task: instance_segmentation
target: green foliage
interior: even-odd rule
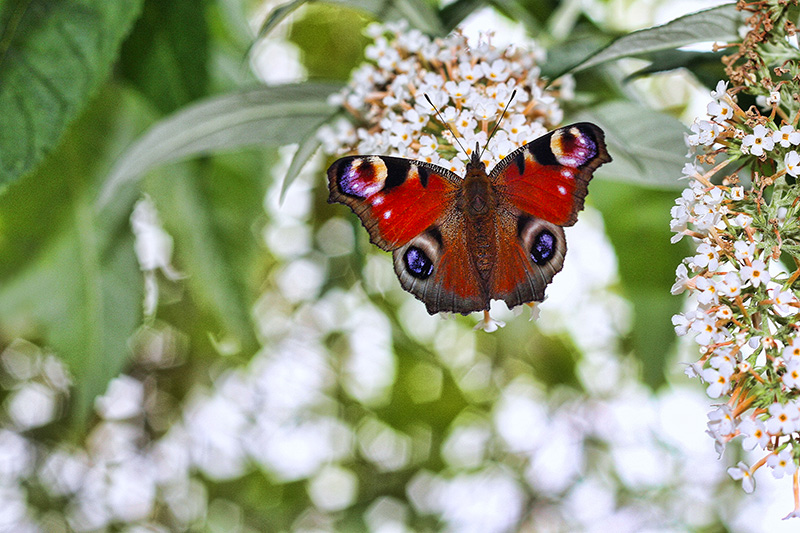
[[[133,143],[129,126],[127,147],[116,161],[114,151],[80,175],[86,182],[78,196],[64,192],[78,166],[53,174],[70,157],[79,157],[71,139],[19,187],[6,193],[5,204],[3,251],[4,290],[17,296],[3,299],[4,317],[42,316],[25,284],[48,286],[39,279],[75,289],[82,283],[68,283],[45,267],[72,248],[65,243],[83,238],[82,258],[67,263],[93,266],[100,279],[119,277],[123,250],[132,269],[129,238],[123,238],[127,215],[145,174],[171,162],[149,178],[146,187],[164,214],[165,224],[178,241],[177,260],[194,302],[212,322],[202,321],[214,335],[231,336],[250,351],[255,345],[248,309],[254,300],[257,242],[248,222],[237,229],[234,212],[248,213],[246,220],[257,220],[259,207],[254,201],[268,184],[246,176],[261,164],[237,170],[214,163],[174,164],[198,156],[266,145],[300,142],[282,187],[282,196],[320,144],[312,133],[336,112],[325,99],[341,85],[313,83],[246,89],[210,97],[209,71],[214,57],[240,62],[231,43],[242,42],[242,27],[233,25],[229,2],[219,9],[210,2],[145,2],[141,15],[138,2],[111,3],[86,1],[51,4],[37,1],[1,3],[3,67],[0,71],[0,116],[15,127],[0,128],[0,158],[6,183],[37,167],[117,61],[117,78],[135,89],[148,111],[130,111],[132,103],[123,105],[111,115],[106,101],[113,92],[133,103],[130,91],[107,91],[72,137],[91,138],[94,123],[126,122],[125,112],[141,117],[167,113]],[[566,5],[554,3],[522,4],[497,2],[497,9],[526,23],[551,49],[545,70],[553,74],[570,68],[584,80],[594,75],[596,104],[572,109],[571,119],[596,121],[606,132],[614,163],[602,168],[597,176],[658,188],[675,189],[683,162],[683,126],[674,119],[627,100],[624,87],[594,72],[620,57],[648,57],[653,63],[636,75],[683,67],[696,70],[707,84],[715,79],[710,55],[675,51],[682,44],[731,37],[740,18],[732,6],[723,6],[609,41],[614,37]],[[305,3],[308,9],[292,30],[291,38],[301,49],[311,77],[342,79],[362,56],[364,17],[403,18],[426,32],[443,33],[482,4],[464,0],[451,3],[438,14],[422,0],[387,2],[284,2],[267,16],[259,34],[266,35]],[[648,339],[639,325],[668,324],[674,305],[639,305],[636,298],[655,303],[663,293],[666,274],[655,280],[629,272],[644,271],[653,256],[626,252],[629,241],[615,235],[625,227],[642,227],[642,222],[622,224],[608,213],[610,237],[617,245],[624,275],[637,311],[636,339]],[[99,367],[83,356],[86,341],[102,348],[99,331],[85,336],[86,323],[67,334],[55,325],[59,313],[74,309],[101,314],[104,295],[79,292],[63,301],[45,328],[34,320],[19,320],[61,351],[78,373]],[[79,402],[87,410],[91,396],[124,364],[124,338],[131,333],[140,314],[138,302],[129,314],[107,316],[127,325],[116,331],[114,362],[89,380]],[[93,206],[80,218],[81,209],[25,199],[44,189],[46,198],[79,198]],[[646,369],[662,361],[669,345],[664,327],[658,342],[647,347]],[[139,298],[139,283],[129,283],[131,292],[118,298],[131,303]],[[114,222],[93,232],[79,229],[78,221],[92,227],[97,219]],[[100,144],[117,146],[126,142],[116,137],[97,139]],[[651,384],[657,384],[658,370],[648,370]],[[68,73],[71,84],[51,83]],[[150,119],[133,120],[141,129]],[[120,49],[121,38],[132,28],[132,32]],[[600,49],[586,60],[577,57]],[[654,212],[640,215],[652,222]],[[671,255],[661,265],[674,265]],[[43,217],[51,223],[34,224]],[[82,284],[96,285],[89,277]]]
[[[5,185],[36,168],[50,151],[54,149],[65,129],[78,115],[106,78],[117,57],[120,44],[139,14],[142,0],[125,0],[110,2],[106,0],[67,0],[56,2],[45,0],[6,0],[0,3],[0,118],[0,186]]]
[[[456,0],[439,9],[424,0],[383,0],[287,1],[271,10],[258,33],[263,38],[296,17],[287,38],[299,48],[311,82],[257,87],[245,55],[253,40],[244,7],[237,0],[62,0],[0,0],[0,345],[21,336],[53,349],[68,365],[74,379],[72,419],[73,441],[82,440],[95,397],[127,366],[133,338],[142,325],[143,278],[134,251],[129,219],[133,203],[146,192],[158,208],[164,227],[175,240],[174,267],[186,276],[177,288],[166,281],[157,317],[187,336],[189,359],[175,378],[186,382],[172,391],[179,401],[195,383],[205,383],[232,362],[245,362],[264,345],[251,311],[281,261],[261,245],[266,190],[280,191],[281,201],[321,144],[315,132],[339,112],[328,100],[363,57],[363,29],[370,20],[408,20],[411,26],[433,35],[443,35],[485,3],[472,0]],[[665,25],[622,36],[596,25],[571,2],[498,0],[490,4],[520,22],[549,49],[545,74],[576,73],[578,97],[567,111],[569,121],[590,120],[604,129],[614,162],[598,170],[588,201],[601,211],[619,261],[620,289],[633,305],[634,317],[629,347],[641,365],[643,381],[654,388],[664,383],[666,357],[674,342],[670,318],[681,302],[669,294],[675,266],[687,252],[669,244],[669,214],[685,160],[684,127],[676,118],[647,108],[635,99],[614,61],[628,56],[651,61],[636,77],[684,67],[709,86],[719,78],[718,54],[677,51],[684,44],[732,37],[741,17],[728,5],[684,17]],[[406,332],[391,294],[376,304],[392,324],[398,376],[389,399],[369,414],[409,432],[423,422],[432,428],[431,448],[436,451],[453,421],[483,400],[467,397],[430,346]],[[522,318],[492,336],[478,336],[478,351],[489,359],[492,375],[534,375],[547,391],[579,387],[577,348],[567,339],[543,334]],[[305,506],[305,485],[272,483],[261,471],[227,484],[210,482],[212,495],[240,494],[255,528],[290,529]],[[323,291],[360,281],[364,275],[366,237],[361,233],[353,253],[328,259]],[[401,499],[410,473],[383,473],[362,490],[365,499],[388,493]],[[312,185],[318,202],[305,222],[313,233],[331,217],[324,174],[321,170]],[[277,147],[298,143],[280,190],[271,182]],[[434,450],[418,467],[441,471],[444,459]],[[429,378],[441,386],[436,402],[422,401]],[[220,359],[217,341],[229,341],[234,359]],[[208,515],[225,523],[226,509],[219,503]],[[352,513],[343,519],[354,528],[364,527]],[[350,467],[369,476],[363,460]],[[338,339],[325,339],[335,352]],[[364,412],[347,412],[356,420]]]
[[[0,200],[0,224],[3,234],[0,249],[2,268],[0,272],[0,321],[4,340],[22,337],[49,345],[65,359],[75,379],[74,418],[79,427],[85,422],[94,397],[103,392],[108,381],[122,371],[128,355],[127,342],[142,321],[142,282],[126,217],[99,218],[94,210],[94,200],[102,177],[122,148],[141,132],[148,113],[145,105],[130,92],[110,87],[94,100],[83,117],[71,126],[58,148],[34,174],[9,187]]]
[[[625,57],[635,57],[643,54],[666,50],[673,50],[686,45],[709,41],[718,41],[725,42],[736,39],[738,35],[737,31],[743,21],[742,13],[736,10],[736,4],[727,4],[678,18],[664,25],[642,30],[620,37],[601,50],[575,65],[568,71],[573,72],[583,70]]]
[[[340,14],[346,13],[352,15],[353,10],[368,14],[378,20],[389,20],[406,19],[414,26],[429,34],[440,35],[447,33],[439,22],[440,17],[425,0],[331,0],[325,3],[338,6],[341,10]],[[262,38],[266,36],[281,22],[293,12],[303,5],[315,3],[309,0],[291,0],[278,6],[270,12],[261,26],[258,36]]]
[[[363,32],[368,20],[360,10],[330,6],[322,4],[311,4],[308,8],[302,18],[293,26],[289,35],[289,40],[297,45],[303,54],[303,62],[310,79],[347,81],[352,70],[364,59],[363,51],[368,41]]]
[[[669,212],[674,203],[675,193],[671,191],[661,191],[599,180],[592,184],[591,198],[594,205],[603,212],[607,233],[617,253],[621,292],[634,306],[633,328],[629,346],[640,363],[642,380],[652,388],[664,385],[667,357],[674,344],[674,333],[670,318],[681,310],[682,301],[669,293],[674,280],[674,267],[687,255],[686,245],[670,245]]]
[[[121,156],[107,179],[99,199],[98,209],[103,209],[121,188],[130,187],[148,170],[158,165],[214,152],[228,151],[263,144],[275,146],[304,140],[336,111],[326,101],[327,96],[338,89],[338,84],[301,84],[259,88],[213,97],[184,108],[156,124]]]
[[[147,2],[128,39],[124,42],[119,59],[119,75],[139,90],[161,113],[168,113],[206,95],[208,90],[208,78],[210,37],[207,21],[207,2],[203,0],[174,0],[167,2]]]
[[[685,127],[676,119],[662,113],[647,109],[636,103],[618,100],[607,102],[581,111],[570,118],[576,121],[589,121],[600,125],[605,132],[610,154],[614,159],[613,164],[599,169],[596,175],[633,183],[637,185],[666,189],[681,189],[682,185],[678,180],[681,168],[685,162],[684,154],[686,150],[683,138]],[[649,116],[646,121],[641,120],[643,115]]]
[[[426,33],[433,35],[444,35],[445,31],[440,22],[440,16],[427,0],[332,0],[328,3],[361,10],[368,13],[378,20],[392,20],[405,19],[413,26]]]

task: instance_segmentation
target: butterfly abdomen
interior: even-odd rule
[[[480,161],[473,161],[468,166],[464,181],[462,207],[466,221],[466,242],[473,265],[483,285],[480,291],[488,293],[488,282],[497,259],[496,235],[497,231],[496,224],[497,196],[494,187],[490,182],[484,166]]]
[[[493,215],[486,215],[473,218],[468,222],[467,229],[467,247],[470,252],[473,264],[479,275],[482,280],[488,280],[491,274],[493,266],[496,262],[497,249],[495,236],[496,232]]]

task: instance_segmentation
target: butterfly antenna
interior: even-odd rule
[[[479,157],[480,158],[488,147],[488,144],[490,140],[496,132],[498,128],[506,114],[508,109],[516,94],[516,88],[512,93],[504,108],[502,113],[500,117],[496,123],[487,140],[486,144]]]
[[[424,94],[424,96],[427,101],[432,107],[436,113],[440,121],[452,134],[454,139],[465,155],[469,155],[459,140],[457,134],[443,118],[437,107],[433,103],[427,94]]]

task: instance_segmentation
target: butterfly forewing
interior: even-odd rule
[[[346,204],[358,215],[371,237],[371,242],[388,251],[401,247],[439,220],[451,206],[461,182],[460,178],[449,170],[424,162],[394,157],[376,156],[346,156],[336,161],[328,170],[330,196],[328,201]]]
[[[589,181],[595,169],[602,164],[611,160],[606,149],[602,130],[591,123],[577,123],[553,131],[531,142],[508,155],[492,170],[490,178],[505,199],[524,213],[561,226],[569,226],[576,222],[578,213],[583,207]]]

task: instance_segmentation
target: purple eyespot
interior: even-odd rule
[[[412,276],[422,280],[427,279],[433,272],[433,264],[430,258],[419,248],[413,246],[408,248],[403,257],[406,268]]]
[[[560,152],[557,158],[560,164],[577,168],[587,163],[592,159],[597,156],[598,151],[597,146],[589,131],[583,131],[577,126],[565,132],[560,138]]]
[[[556,246],[556,240],[554,235],[548,230],[541,230],[536,236],[531,247],[530,254],[534,263],[538,265],[543,265],[550,261],[554,254]]]
[[[378,158],[358,158],[343,161],[338,170],[338,182],[340,191],[347,195],[363,199],[369,197],[378,192],[384,187],[385,171],[382,173],[373,160]]]

